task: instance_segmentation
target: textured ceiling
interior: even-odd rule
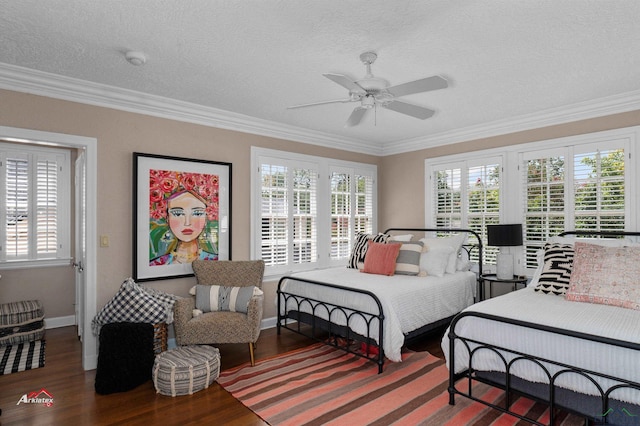
[[[103,85],[139,92],[137,102],[144,104],[146,95],[154,95],[151,100],[181,101],[191,109],[200,106],[217,113],[229,113],[246,124],[256,119],[256,129],[286,129],[303,139],[324,138],[398,151],[433,136],[519,119],[631,94],[637,97],[640,89],[640,25],[640,2],[636,0],[406,1],[283,0],[189,0],[0,0],[0,72],[11,70],[15,82],[16,66],[72,78],[74,84],[90,83],[94,92],[109,93]],[[356,103],[340,103],[290,110],[286,106],[347,97],[347,90],[321,75],[334,72],[358,79],[365,75],[365,68],[357,57],[367,50],[379,54],[372,73],[393,85],[437,74],[449,79],[448,89],[406,96],[403,100],[437,110],[433,117],[423,121],[380,108],[369,113],[358,127],[343,126]],[[130,49],[146,53],[146,65],[135,67],[126,62],[123,54]],[[50,74],[38,74],[40,80],[46,81]]]

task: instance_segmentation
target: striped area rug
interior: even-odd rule
[[[16,345],[4,346],[0,346],[0,375],[4,375],[22,371],[44,367],[45,361],[45,340],[37,340],[31,342],[21,343]]]
[[[221,373],[217,382],[225,389],[270,425],[381,425],[517,425],[518,419],[462,397],[457,397],[455,406],[448,405],[448,371],[443,361],[425,352],[411,352],[404,354],[402,363],[386,363],[382,374],[378,375],[376,366],[370,362],[323,344],[316,344],[309,347],[258,362],[255,367],[244,365]],[[518,398],[512,407],[516,411],[538,419],[543,423],[548,423],[548,414],[543,406],[524,398]],[[482,384],[476,384],[473,395],[495,402],[501,401],[504,396],[502,391]],[[564,416],[555,424],[570,425],[582,425],[584,420],[570,416]]]

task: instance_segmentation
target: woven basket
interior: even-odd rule
[[[161,323],[154,324],[154,353],[157,355],[167,350],[168,328],[166,323],[163,322]]]

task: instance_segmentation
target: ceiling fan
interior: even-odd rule
[[[433,76],[389,87],[387,80],[373,76],[371,66],[377,58],[377,54],[372,52],[365,52],[360,55],[360,59],[367,69],[367,75],[362,79],[354,81],[345,75],[328,73],[322,75],[349,90],[349,97],[345,99],[331,100],[291,106],[287,109],[292,109],[334,103],[359,102],[346,122],[345,126],[349,127],[358,125],[367,111],[378,106],[420,119],[424,120],[434,115],[435,111],[427,108],[411,104],[397,99],[402,96],[423,92],[441,89],[448,87],[448,82],[442,76]]]

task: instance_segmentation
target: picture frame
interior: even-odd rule
[[[217,260],[231,260],[231,187],[232,163],[133,152],[133,280],[140,282],[193,276],[192,261],[196,259]]]

